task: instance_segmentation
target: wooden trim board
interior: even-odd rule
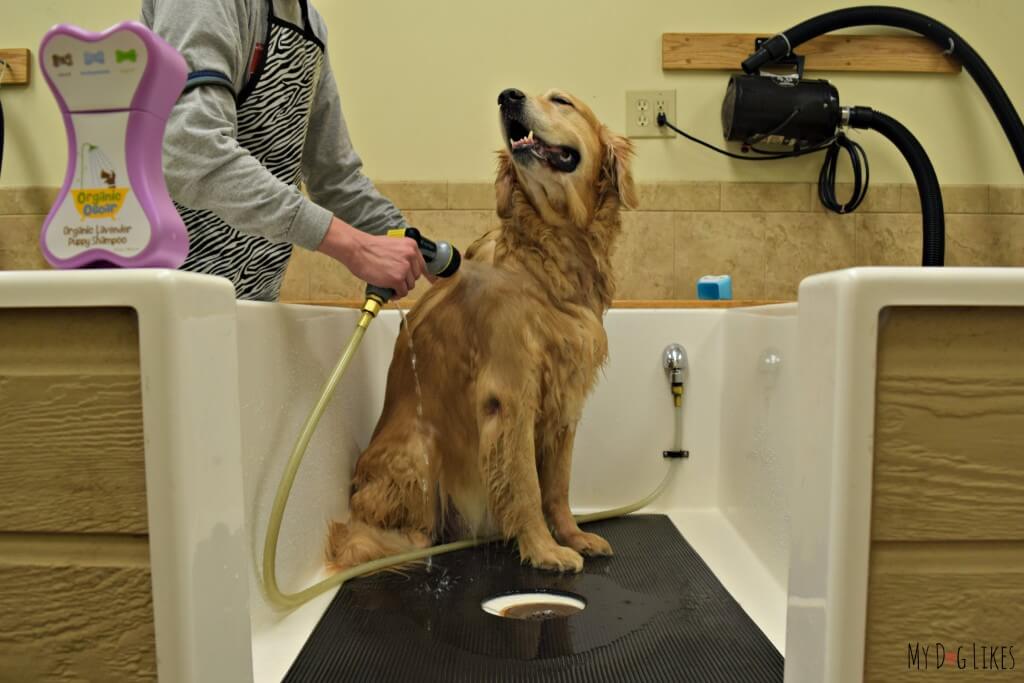
[[[959,73],[962,67],[959,61],[945,55],[935,43],[923,37],[895,35],[862,35],[830,34],[808,41],[795,50],[806,58],[805,67],[806,71],[845,71],[903,73]],[[752,53],[755,39],[772,35],[748,33],[665,33],[662,37],[662,64],[664,70],[719,70],[740,71],[742,62]]]
[[[703,309],[740,308],[782,304],[791,302],[780,300],[618,300],[613,302],[612,309]],[[355,300],[293,300],[280,303],[357,309],[362,307],[363,302]],[[402,307],[407,310],[416,302],[402,302]],[[386,308],[394,308],[391,303]]]
[[[0,60],[6,62],[8,66],[3,75],[1,87],[20,85],[28,85],[30,81],[30,75],[31,53],[29,49],[25,48],[20,48],[16,49],[0,49]]]

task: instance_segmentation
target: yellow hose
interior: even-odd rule
[[[391,567],[500,540],[500,535],[454,542],[374,560],[335,574],[299,592],[286,594],[279,589],[276,574],[276,553],[284,513],[297,473],[316,428],[340,381],[357,350],[367,329],[380,307],[368,301],[358,325],[342,355],[327,381],[293,448],[277,489],[265,537],[262,580],[264,590],[269,601],[279,608],[292,609],[300,606],[317,596],[354,578]],[[598,521],[626,515],[644,508],[658,498],[667,487],[674,467],[670,466],[658,487],[647,497],[632,504],[610,510],[575,516],[579,523]]]

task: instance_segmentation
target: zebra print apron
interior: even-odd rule
[[[311,29],[306,0],[301,0],[303,27],[297,27],[276,17],[270,0],[268,28],[263,57],[237,99],[237,141],[279,180],[297,186],[301,177],[301,162],[309,118],[324,59],[324,46]],[[292,249],[291,243],[274,241],[262,236],[244,233],[227,224],[210,211],[189,209],[176,206],[189,231],[190,249],[182,270],[224,277],[233,283],[237,299],[276,301]]]

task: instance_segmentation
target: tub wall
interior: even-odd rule
[[[326,379],[356,324],[355,310],[312,307],[281,307],[250,303],[238,304],[240,385],[246,510],[252,549],[254,612],[260,618],[273,611],[263,603],[262,592],[257,582],[267,521],[278,482],[294,442]],[[382,383],[375,380],[387,367],[382,348],[393,343],[387,334],[390,320],[383,318],[372,327],[323,418],[296,479],[294,491],[283,522],[278,562],[279,581],[286,592],[304,587],[321,568],[322,544],[329,519],[343,515],[347,508],[347,488],[356,457],[369,438],[383,398]]]
[[[722,511],[764,564],[783,592],[787,586],[790,548],[790,516],[791,498],[797,492],[794,480],[797,424],[795,393],[797,380],[796,327],[797,306],[790,305],[730,310],[723,320],[724,365],[722,387],[720,466],[718,497]],[[765,362],[770,353],[779,363]]]
[[[593,395],[588,400],[578,431],[574,453],[570,501],[574,509],[593,510],[620,506],[645,497],[658,485],[668,465],[661,452],[672,448],[674,409],[668,381],[662,365],[662,351],[671,343],[681,343],[687,350],[690,364],[684,406],[684,448],[691,451],[691,459],[682,461],[664,501],[656,507],[704,508],[716,505],[719,455],[717,424],[720,418],[721,353],[721,310],[612,310],[604,321],[609,339],[609,362]]]

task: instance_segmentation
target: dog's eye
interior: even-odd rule
[[[567,150],[563,150],[559,155],[559,161],[566,163],[571,163],[574,159],[573,153]]]
[[[558,96],[553,96],[549,99],[554,103],[574,108],[572,103],[568,100],[562,97]]]

